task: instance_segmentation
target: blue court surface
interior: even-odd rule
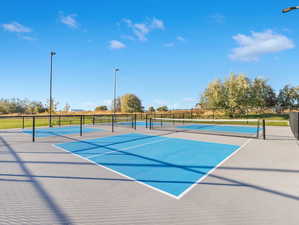
[[[241,146],[204,142],[159,136],[153,136],[133,133],[123,135],[111,136],[89,140],[56,144],[56,146],[93,162],[146,185],[150,187],[177,198],[181,197],[194,184],[204,177],[219,164],[237,150]]]
[[[132,126],[132,122],[118,122],[117,124],[123,125],[126,126]],[[146,122],[142,121],[137,121],[136,124],[136,126],[146,126]],[[149,127],[149,124],[148,125]]]
[[[37,128],[35,132],[36,132],[35,135],[37,137],[45,137],[61,135],[77,134],[80,133],[80,126],[67,126],[65,127],[61,127],[43,128]],[[99,132],[104,131],[103,129],[91,128],[83,127],[82,132],[83,130],[83,133],[95,132]],[[25,130],[22,132],[28,134],[32,135],[32,129],[30,130]]]
[[[203,130],[210,131],[223,132],[242,133],[252,134],[256,134],[258,130],[261,130],[261,128],[252,127],[242,126],[237,126],[219,125],[200,124],[192,124],[194,125],[178,126],[177,128],[185,129],[190,130]]]

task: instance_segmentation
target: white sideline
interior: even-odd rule
[[[231,154],[219,163],[212,169],[206,174],[202,177],[200,178],[193,184],[178,196],[178,199],[182,198],[182,197],[190,191],[194,186],[198,184],[211,174],[213,172],[221,165],[226,161],[233,156],[249,143],[249,142],[254,139],[248,139],[247,141]]]
[[[164,191],[145,183],[141,181],[136,180],[136,179],[114,170],[110,168],[97,163],[91,160],[89,159],[91,158],[81,156],[77,154],[71,152],[63,148],[56,145],[57,144],[52,144],[53,147],[69,153],[84,160],[86,160],[92,163],[93,164],[103,168],[111,172],[115,173],[145,186],[173,198],[178,200],[188,193],[188,192],[203,180],[207,177],[213,172],[222,164],[226,161],[233,156],[248,144],[252,139],[248,139],[247,141],[231,154],[219,163],[212,169],[206,174],[200,178],[195,182],[179,195],[177,196]],[[164,141],[171,140],[167,138],[166,140],[162,140],[143,144],[135,146],[131,146],[122,150],[127,150],[131,148],[134,148],[149,144],[152,144]],[[107,154],[112,153],[118,151],[110,151],[106,153]],[[105,155],[106,154],[104,152],[103,154],[99,154],[101,155]]]

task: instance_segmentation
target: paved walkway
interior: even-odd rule
[[[279,225],[285,224],[292,225],[299,225],[299,146],[287,127],[269,127],[267,131],[268,135],[268,141],[253,139],[237,153],[196,186],[182,198],[178,200],[146,187],[110,171],[104,169],[82,159],[53,147],[51,144],[78,139],[78,136],[56,137],[38,139],[36,143],[31,143],[30,137],[12,130],[0,131],[0,224],[6,225],[13,224],[83,224],[120,225],[146,224],[161,225],[165,224],[208,225],[260,225],[264,224]],[[243,138],[226,137],[181,133],[173,133],[168,136],[188,139],[241,145],[248,140]],[[82,139],[110,135],[109,131],[99,134],[86,134]],[[139,128],[138,132],[149,133]],[[126,133],[125,129],[117,133]]]

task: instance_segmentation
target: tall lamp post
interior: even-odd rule
[[[113,103],[113,114],[112,123],[113,123],[112,128],[113,130],[111,131],[114,131],[115,113],[116,111],[116,90],[117,76],[117,72],[119,72],[119,68],[115,68],[114,71],[114,95],[113,100],[114,98]]]
[[[282,10],[283,13],[287,13],[293,10],[299,9],[299,6],[292,6],[294,7],[289,7]]]
[[[57,55],[56,54],[56,52],[52,52],[54,51],[50,52],[50,96],[49,111],[49,127],[52,127],[52,112],[53,106],[52,91],[52,83],[53,77],[52,79],[53,65],[53,56]]]

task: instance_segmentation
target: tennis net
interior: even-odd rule
[[[161,118],[150,118],[150,123],[149,127],[153,130],[161,130],[177,132],[183,132],[196,133],[209,134],[229,136],[259,138],[261,133],[265,140],[265,124],[264,120],[254,119],[243,120],[241,119],[217,119],[213,120],[205,119],[183,119]]]

